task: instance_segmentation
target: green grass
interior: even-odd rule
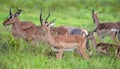
[[[0,69],[120,69],[120,63],[118,58],[116,58],[115,51],[115,49],[111,50],[111,54],[107,55],[97,53],[94,49],[92,49],[93,53],[94,53],[89,59],[89,60],[84,59],[80,56],[74,52],[65,52],[63,58],[60,60],[56,60],[55,57],[55,52],[51,51],[49,46],[48,45],[43,43],[37,46],[27,43],[21,39],[19,40],[15,39],[10,32],[11,26],[6,26],[8,27],[3,26],[2,23],[7,17],[8,19],[8,11],[10,7],[13,7],[12,11],[15,12],[17,7],[22,9],[22,13],[19,17],[21,21],[31,21],[35,23],[36,25],[40,25],[39,16],[41,7],[43,11],[43,17],[44,19],[47,15],[49,10],[51,11],[51,15],[48,21],[51,21],[52,19],[56,19],[56,23],[55,26],[59,26],[63,25],[67,26],[78,27],[88,29],[86,30],[91,31],[95,28],[95,24],[94,26],[91,15],[91,10],[94,9],[99,12],[100,11],[103,13],[99,14],[99,18],[101,22],[105,22],[110,21],[114,22],[119,21],[120,11],[119,6],[120,8],[119,0],[73,0],[43,0],[45,1],[39,0],[41,1],[37,0],[31,1],[33,0],[26,1],[22,0],[16,1],[18,0],[1,0],[0,5]],[[106,37],[104,41],[108,43],[115,43],[108,37]],[[97,42],[99,42],[100,41],[96,35],[97,34],[95,34]],[[93,48],[92,46],[90,47]]]

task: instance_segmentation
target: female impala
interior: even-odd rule
[[[97,13],[94,12],[94,10],[92,10],[92,16],[93,20],[96,25],[96,29],[95,29],[97,33],[97,34],[100,38],[100,40],[102,36],[103,37],[106,35],[110,35],[112,39],[116,40],[115,37],[116,39],[116,35],[117,37],[119,36],[114,33],[119,32],[120,28],[120,22],[115,22],[117,23],[112,22],[100,23],[98,18]]]
[[[42,26],[42,29],[45,34],[46,39],[47,41],[50,45],[52,50],[54,51],[58,51],[58,54],[56,54],[56,58],[60,59],[61,57],[62,59],[62,55],[64,51],[70,51],[75,49],[78,50],[79,54],[80,52],[84,58],[88,59],[90,57],[86,54],[85,50],[86,46],[86,40],[87,42],[86,38],[78,34],[72,35],[58,35],[54,36],[50,34],[53,34],[49,31],[51,30],[50,25],[54,23],[52,22],[48,23],[47,23]]]
[[[117,47],[116,51],[116,55],[119,56],[120,56],[120,44],[115,44],[103,43],[97,43],[95,38],[93,34],[94,32],[95,31],[92,32],[87,35],[87,39],[90,40],[92,40],[92,43],[95,48],[97,48],[98,51],[105,54],[109,54],[108,53],[109,48],[113,47],[111,48],[116,47]]]

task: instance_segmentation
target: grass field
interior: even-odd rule
[[[44,43],[42,43],[38,46],[33,46],[29,43],[27,43],[21,39],[19,40],[14,38],[11,33],[11,26],[3,26],[2,23],[8,16],[9,12],[8,12],[10,7],[12,7],[12,10],[13,14],[16,10],[16,6],[17,7],[22,9],[22,13],[19,17],[21,21],[31,21],[35,23],[36,25],[40,25],[39,17],[40,11],[41,8],[43,11],[43,18],[47,17],[48,11],[51,11],[51,15],[48,21],[51,21],[52,19],[56,19],[55,27],[56,26],[62,26],[60,25],[69,26],[83,28],[88,29],[86,30],[91,31],[96,28],[92,20],[91,13],[92,9],[96,9],[94,10],[98,12],[100,11],[103,12],[98,15],[100,20],[100,22],[105,22],[109,21],[114,22],[120,21],[120,8],[119,10],[120,4],[120,0],[58,0],[43,0],[45,1],[39,0],[18,0],[1,0],[0,3],[0,69],[120,69],[120,59],[116,58],[115,51],[115,49],[111,49],[110,54],[108,55],[100,54],[95,51],[97,50],[92,49],[93,53],[91,57],[87,60],[83,58],[74,52],[65,52],[63,58],[60,60],[56,60],[55,57],[55,52],[51,51],[48,45]],[[104,40],[105,42],[110,43],[115,43],[108,37],[107,36]],[[95,33],[94,35],[96,36],[97,42],[99,42],[99,40]],[[90,47],[93,48],[93,46]]]

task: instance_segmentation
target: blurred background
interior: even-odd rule
[[[120,1],[120,0],[58,0],[60,1],[56,0],[33,0],[35,1],[31,0],[0,0],[0,11],[6,11],[9,9],[7,8],[14,7],[18,7],[23,9],[23,10],[27,12],[30,11],[30,12],[35,11],[39,11],[41,8],[47,11],[49,10],[52,11],[76,11],[80,10],[85,9],[89,10],[94,9],[102,11],[109,12],[109,11],[111,12],[118,13],[120,9],[119,10],[120,4],[119,5]]]
[[[88,24],[89,25],[89,29],[88,30],[93,28],[91,27],[95,25],[92,23],[91,12],[93,8],[96,12],[102,12],[100,13],[102,14],[98,15],[100,20],[100,22],[112,21],[113,22],[120,21],[119,18],[120,20],[120,7],[119,9],[120,5],[120,0],[33,0],[35,1],[31,0],[0,0],[0,22],[1,22],[7,18],[8,17],[9,9],[11,6],[12,8],[13,13],[15,13],[16,9],[17,6],[18,8],[22,9],[22,13],[20,17],[22,17],[19,19],[23,20],[27,20],[32,21],[37,24],[39,25],[39,19],[40,9],[44,10],[43,11],[43,17],[44,19],[47,15],[49,10],[51,13],[51,18],[50,16],[49,20],[56,19],[56,25],[65,25],[81,27],[82,26],[84,28],[88,28]],[[3,14],[5,15],[2,15]]]
[[[89,60],[85,60],[72,52],[66,53],[65,54],[62,60],[55,60],[55,53],[52,52],[53,55],[50,55],[51,49],[45,44],[40,44],[40,46],[39,47],[30,45],[31,44],[27,43],[21,39],[19,40],[15,39],[11,33],[11,27],[13,26],[3,26],[2,24],[5,19],[9,17],[9,10],[11,6],[12,8],[12,13],[14,13],[17,11],[16,7],[22,9],[22,13],[19,16],[20,21],[31,21],[35,23],[36,25],[40,26],[40,22],[39,18],[41,8],[42,9],[43,13],[43,19],[45,19],[48,14],[49,10],[51,13],[51,15],[48,20],[49,21],[56,19],[55,27],[56,26],[60,26],[62,25],[75,27],[84,28],[89,31],[91,31],[96,28],[95,24],[94,24],[91,16],[93,8],[95,11],[96,12],[102,12],[98,14],[99,19],[101,23],[104,22],[116,22],[120,21],[120,0],[0,0],[0,69],[80,69],[78,68],[85,69],[120,69],[120,64],[119,59],[116,59],[115,53],[115,49],[112,48],[111,53],[110,55],[102,55],[95,52],[93,53],[96,53],[92,55]],[[113,43],[113,41],[109,38],[108,38],[104,40],[109,43]],[[97,41],[98,42],[99,42],[98,38]]]

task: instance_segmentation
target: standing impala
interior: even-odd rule
[[[17,33],[17,30],[13,24],[20,21],[19,20],[18,17],[17,17],[19,12],[20,14],[22,10],[21,9],[17,9],[17,11],[14,15],[12,12],[10,7],[9,12],[9,18],[6,19],[3,23],[4,26],[11,25],[12,25],[12,27],[11,31],[13,36],[17,38],[19,38],[19,33]],[[25,21],[21,21],[20,24],[21,22],[21,29],[25,30],[30,28],[36,25],[32,22]]]
[[[78,34],[84,37],[86,37],[88,35],[88,31],[84,29],[72,27],[64,26],[55,27],[51,26],[50,28],[52,29],[50,30],[52,33],[53,36],[54,34],[57,35],[55,34],[60,35],[73,35]],[[43,20],[42,15],[42,9],[40,15],[40,19],[41,27],[44,23],[45,24],[49,23],[47,21],[50,15],[50,13],[49,11],[48,15],[45,20]],[[90,41],[87,41],[86,46],[88,50],[89,42]],[[56,20],[51,21],[54,22]]]
[[[53,36],[51,31],[49,30],[51,30],[50,25],[53,24],[53,21],[49,22],[51,23],[47,23],[43,25],[42,26],[42,30],[45,34],[45,36],[47,41],[50,45],[52,50],[54,51],[58,51],[57,55],[56,53],[56,58],[58,59],[62,58],[63,52],[66,51],[70,51],[75,49],[80,53],[81,53],[84,58],[88,59],[90,57],[86,54],[85,50],[86,46],[86,40],[87,42],[86,38],[78,34],[72,35],[59,35]]]
[[[51,26],[50,29],[51,27],[51,31],[57,32],[58,35],[63,35],[67,34],[68,35],[79,34],[83,36],[89,35],[88,34],[87,30],[73,27],[62,26],[56,27]],[[50,11],[46,19],[44,20],[43,21],[42,15],[42,11],[41,9],[40,20],[41,25],[48,23],[47,21],[50,15]],[[54,22],[56,20],[51,21]]]
[[[41,30],[41,26],[35,26],[33,23],[29,22],[25,22],[25,23],[20,21],[18,17],[21,13],[23,11],[20,9],[14,14],[12,14],[11,9],[10,7],[10,11],[9,9],[10,13],[9,12],[10,16],[7,20],[6,19],[3,23],[4,26],[11,25],[12,25],[12,32],[14,36],[20,37],[27,41],[39,42],[40,41],[44,40],[43,33],[41,33],[40,28]]]
[[[94,12],[94,10],[92,10],[92,16],[93,20],[96,25],[96,29],[95,29],[97,33],[100,38],[103,37],[105,36],[103,35],[110,35],[112,39],[116,40],[115,37],[115,36],[119,36],[117,35],[115,35],[115,33],[120,31],[120,22],[115,22],[117,23],[112,22],[100,23],[98,18],[97,13]]]

